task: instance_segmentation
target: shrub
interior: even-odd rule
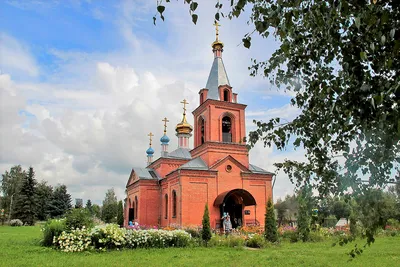
[[[21,220],[17,219],[14,219],[10,221],[9,225],[12,226],[23,226],[23,222]]]
[[[201,232],[202,240],[206,242],[206,245],[212,236],[210,224],[209,212],[208,208],[208,204],[206,202],[205,207],[202,223],[202,230]]]
[[[313,231],[312,230],[309,234],[309,236],[308,241],[315,242],[320,242],[324,241],[324,238],[321,233]]]
[[[89,230],[84,227],[81,229],[77,229],[73,230],[70,232],[63,231],[61,235],[58,237],[54,239],[54,245],[59,248],[63,251],[66,252],[79,252],[92,249],[94,248],[91,245],[91,234],[90,230]]]
[[[185,247],[189,245],[191,240],[191,236],[183,230],[175,230],[171,231],[154,229],[150,229],[148,230],[127,230],[126,235],[126,244],[128,248],[148,248],[152,247],[156,248],[175,247]]]
[[[277,227],[275,218],[274,207],[271,199],[269,199],[267,204],[265,218],[265,227],[264,236],[267,241],[271,242],[275,242],[278,240]]]
[[[103,249],[108,248],[119,248],[123,247],[126,243],[126,231],[128,231],[124,228],[120,228],[118,225],[114,224],[107,224],[104,226],[98,226],[93,229],[92,234],[92,239],[93,245],[97,248]]]
[[[247,240],[245,244],[247,247],[256,248],[261,248],[265,247],[266,244],[264,238],[261,236],[257,234],[253,234],[255,235],[250,235],[248,240]]]
[[[66,226],[68,230],[76,229],[78,228],[80,229],[84,227],[89,229],[93,227],[94,225],[93,219],[92,216],[88,210],[84,208],[77,208],[70,210],[66,215]]]
[[[233,247],[240,247],[244,245],[245,241],[243,237],[237,235],[233,235],[223,236],[215,235],[210,239],[209,244],[210,246],[214,246]]]
[[[42,245],[47,246],[51,246],[53,245],[53,241],[60,235],[61,235],[64,230],[66,230],[65,220],[63,219],[51,219],[46,222],[42,229],[43,235]]]
[[[186,228],[183,230],[191,235],[191,237],[196,238],[201,238],[201,233],[200,229],[192,228]]]

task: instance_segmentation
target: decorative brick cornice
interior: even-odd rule
[[[270,174],[255,173],[251,172],[241,172],[241,175],[242,179],[247,180],[259,180],[272,181],[272,176],[274,175]]]
[[[189,159],[171,158],[165,157],[161,157],[154,161],[148,166],[145,168],[150,168],[157,169],[162,164],[175,164],[178,166],[180,166],[184,164],[189,161],[191,160]]]
[[[246,108],[248,106],[244,104],[230,102],[217,100],[212,99],[208,99],[204,102],[194,110],[193,109],[192,113],[195,117],[196,115],[201,113],[208,105],[221,106],[225,108],[228,108],[238,110],[238,109],[241,110]]]
[[[245,145],[234,143],[217,142],[213,141],[206,141],[205,143],[197,147],[190,151],[190,152],[192,156],[202,154],[202,152],[208,150],[213,149],[217,149],[221,151],[221,152],[225,150],[231,153],[234,151],[244,152],[248,153],[248,151],[246,145]]]

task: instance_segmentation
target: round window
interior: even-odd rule
[[[232,170],[232,166],[231,165],[227,165],[226,167],[226,171],[229,172],[233,171]]]

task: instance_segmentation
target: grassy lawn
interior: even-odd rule
[[[293,244],[287,243],[260,250],[252,250],[241,248],[180,248],[158,249],[145,249],[105,252],[100,253],[92,252],[69,254],[42,247],[38,244],[41,234],[39,227],[16,227],[0,226],[0,266],[131,266],[381,266],[397,266],[400,262],[400,237],[386,237],[378,238],[373,246],[367,249],[362,256],[348,263],[348,256],[344,253],[350,250],[350,246],[344,247],[331,247],[331,242],[313,243],[297,243]]]

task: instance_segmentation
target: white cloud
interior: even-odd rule
[[[27,74],[31,76],[36,76],[39,74],[39,70],[36,64],[34,57],[30,53],[29,49],[18,41],[12,37],[4,33],[0,33],[0,67],[3,73],[15,73],[22,72]]]

